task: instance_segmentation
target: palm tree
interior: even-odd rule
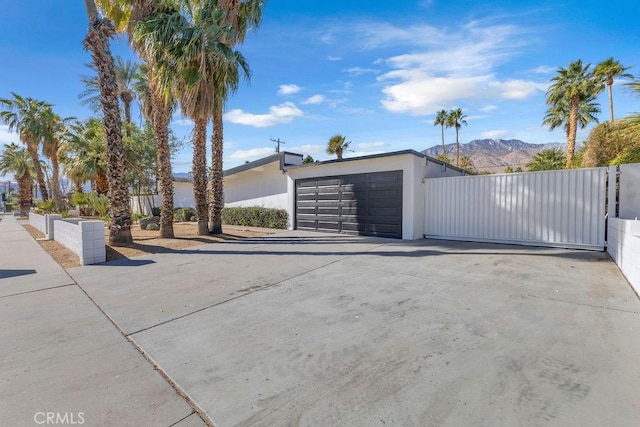
[[[247,80],[250,78],[250,71],[247,63],[241,55],[235,52],[230,61],[221,61],[213,68],[216,72],[216,88],[214,92],[215,100],[213,118],[212,147],[211,190],[209,204],[209,231],[213,234],[222,234],[223,184],[223,109],[229,93],[235,93],[238,87],[240,70]],[[233,31],[223,41],[231,48],[244,41],[249,30],[257,28],[261,22],[265,0],[218,0],[217,5],[224,13],[223,19],[226,24],[230,25]]]
[[[55,209],[62,212],[62,196],[60,187],[59,172],[59,155],[63,136],[66,130],[65,128],[67,123],[75,118],[69,117],[63,119],[58,115],[53,112],[51,106],[47,106],[44,110],[42,116],[44,130],[42,143],[44,155],[51,161],[52,170],[51,183],[50,187]]]
[[[569,128],[569,104],[568,100],[564,99],[553,105],[547,110],[542,124],[548,126],[550,130],[563,126],[566,135],[568,136]],[[600,107],[596,100],[596,96],[591,96],[580,101],[578,108],[578,125],[582,130],[589,124],[593,122],[599,123],[597,115],[600,113]]]
[[[98,72],[98,79],[103,109],[103,117],[106,139],[107,174],[109,185],[109,244],[114,245],[132,242],[131,225],[130,200],[126,180],[125,157],[124,147],[122,139],[122,127],[118,97],[118,86],[114,63],[109,44],[109,39],[116,33],[112,22],[99,16],[94,0],[84,0],[89,22],[89,30],[84,42],[85,48],[91,51],[93,60]]]
[[[14,143],[5,146],[0,156],[0,173],[5,174],[12,172],[18,184],[18,195],[20,216],[27,216],[30,208],[31,200],[31,178],[33,170],[33,165],[31,157],[28,151]]]
[[[338,160],[342,160],[344,151],[348,149],[348,148],[352,141],[346,141],[346,139],[343,135],[337,134],[330,138],[327,147],[326,152],[329,154],[335,154]]]
[[[0,106],[6,108],[0,112],[0,120],[8,126],[10,131],[16,131],[19,135],[20,141],[26,146],[27,150],[31,157],[35,172],[39,190],[43,200],[48,200],[49,196],[41,163],[38,152],[42,141],[44,131],[44,127],[42,115],[44,110],[49,104],[30,98],[26,98],[12,92],[13,99],[5,98],[0,99]]]
[[[99,194],[106,194],[108,190],[108,184],[106,174],[105,149],[106,143],[104,132],[104,125],[101,119],[92,118],[85,121],[76,121],[68,125],[65,133],[60,151],[64,174],[74,183],[76,192],[83,192],[82,185],[89,180],[92,184],[92,189]]]
[[[456,131],[456,167],[459,167],[460,162],[459,149],[459,129],[464,125],[468,125],[465,119],[467,116],[463,112],[461,108],[457,108],[449,112],[447,116],[447,127],[454,127]]]
[[[633,75],[624,72],[632,67],[623,67],[619,61],[614,60],[614,58],[610,57],[598,64],[594,70],[594,75],[602,80],[605,84],[608,90],[608,94],[610,117],[610,121],[613,122],[614,118],[613,99],[612,92],[612,88],[615,78],[620,77],[629,78],[633,78]]]
[[[631,82],[624,84],[630,92],[639,98],[640,98],[640,75]],[[624,119],[627,123],[634,124],[640,124],[640,113],[634,113]]]
[[[448,115],[447,111],[443,109],[438,112],[434,121],[434,126],[440,125],[441,127],[442,152],[443,157],[443,161],[448,162],[445,149],[444,129],[446,125],[448,128],[448,121],[447,119]]]
[[[560,111],[564,108],[568,108],[567,123],[567,144],[566,167],[570,167],[572,163],[575,149],[577,129],[580,116],[580,104],[593,99],[597,94],[601,92],[604,86],[599,79],[595,78],[589,69],[591,64],[583,64],[580,59],[569,64],[567,68],[558,68],[556,76],[551,79],[552,83],[547,92],[546,104],[550,106],[547,115],[554,110]],[[558,105],[566,102],[566,106]]]
[[[144,36],[136,36],[136,31],[142,32],[139,26],[144,30],[144,22],[175,10],[171,5],[153,0],[98,0],[101,7],[110,18],[114,20],[119,30],[128,32],[131,46],[145,62],[147,66],[147,81],[138,80],[138,84],[147,85],[148,93],[143,109],[143,114],[152,121],[156,145],[157,165],[157,174],[162,200],[160,226],[160,237],[167,238],[174,238],[173,223],[173,180],[169,140],[169,123],[173,109],[173,94],[170,87],[162,84],[161,79],[158,74],[156,61],[161,60],[161,49],[151,45],[152,40]],[[138,85],[137,89],[143,89]],[[166,72],[170,71],[169,67]]]
[[[566,157],[562,149],[549,148],[541,151],[535,155],[533,159],[526,166],[529,171],[537,171],[556,170],[563,169],[566,162]]]
[[[125,122],[131,123],[131,106],[136,97],[136,93],[133,88],[134,79],[138,71],[139,64],[129,60],[125,60],[119,56],[114,57],[114,63],[118,88],[118,96],[123,106]],[[101,108],[100,99],[100,91],[98,83],[98,79],[96,75],[80,77],[85,86],[85,90],[77,96],[82,100],[81,104],[89,106],[94,112],[99,112]],[[97,67],[92,63],[86,65],[95,73]]]
[[[185,2],[180,9],[168,10],[163,14],[140,23],[136,30],[135,39],[153,40],[146,46],[152,46],[154,61],[163,85],[167,86],[175,79],[178,94],[183,113],[194,121],[193,144],[194,148],[192,172],[196,215],[198,219],[198,234],[203,235],[209,234],[207,196],[206,146],[206,134],[207,126],[216,105],[216,90],[238,86],[228,79],[223,82],[218,77],[217,69],[228,67],[228,64],[245,64],[243,56],[232,50],[223,41],[233,39],[230,29],[223,21],[224,14],[217,6],[217,0],[205,0],[198,2]]]

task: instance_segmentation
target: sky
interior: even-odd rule
[[[228,100],[225,116],[224,168],[229,168],[275,153],[274,138],[285,142],[281,149],[323,160],[333,157],[324,152],[330,136],[342,133],[351,144],[346,157],[410,149],[420,151],[441,143],[441,129],[433,124],[437,110],[462,108],[468,124],[460,129],[460,143],[483,138],[519,139],[531,143],[565,142],[564,132],[543,127],[546,91],[558,68],[578,59],[594,65],[610,56],[631,68],[629,72],[640,77],[640,33],[637,26],[640,4],[637,0],[612,0],[608,2],[589,0],[494,0],[487,2],[464,0],[408,0],[382,1],[270,0],[265,6],[262,24],[239,48],[251,66],[253,76]],[[0,97],[10,97],[12,92],[50,102],[59,115],[88,119],[93,113],[79,103],[78,94],[84,89],[79,77],[86,74],[90,55],[81,46],[88,25],[83,0],[0,0]],[[176,111],[171,125],[176,135],[188,142],[173,161],[174,172],[190,172],[192,122]],[[640,99],[632,97],[619,80],[613,87],[616,118],[640,111]],[[136,59],[123,35],[112,42],[113,55]],[[0,125],[0,144],[19,140],[4,125]],[[601,105],[600,123],[608,120],[608,103],[605,92],[598,98]],[[455,130],[446,129],[446,143],[455,142]],[[591,126],[578,132],[578,142],[585,139]]]

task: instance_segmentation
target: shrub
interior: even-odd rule
[[[54,204],[53,200],[36,200],[35,204],[36,206],[42,213],[47,214],[53,213],[54,209]]]
[[[87,205],[88,205],[87,196],[87,194],[83,193],[73,193],[71,197],[71,204],[76,207],[81,208]]]
[[[136,222],[140,220],[143,216],[143,215],[137,212],[133,212],[131,215],[131,218],[132,222]]]
[[[188,208],[180,208],[175,211],[174,216],[174,220],[179,221],[192,221],[192,219],[195,215],[195,209],[190,207],[186,207]]]
[[[156,217],[160,217],[161,215],[161,209],[158,207],[152,207],[151,211],[152,215],[152,216]]]
[[[106,217],[108,214],[108,209],[109,201],[107,196],[103,194],[99,194],[94,192],[86,194],[86,200],[89,205],[97,212],[99,217]]]
[[[222,210],[222,220],[223,224],[248,226],[269,228],[282,229],[286,229],[288,224],[288,216],[286,210],[278,209],[272,209],[261,207],[229,207]]]
[[[159,225],[156,223],[151,223],[146,226],[146,230],[150,230],[155,231],[159,230]]]

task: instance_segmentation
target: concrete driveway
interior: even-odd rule
[[[218,426],[247,425],[635,425],[640,409],[636,394],[640,383],[640,302],[613,262],[603,253],[582,251],[429,240],[411,242],[317,233],[288,232],[259,239],[221,244],[70,270],[71,276],[118,325]]]

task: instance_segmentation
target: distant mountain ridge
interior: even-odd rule
[[[537,153],[545,149],[552,148],[559,148],[564,149],[565,144],[561,143],[531,144],[517,139],[478,139],[465,144],[460,144],[460,158],[465,155],[470,157],[475,168],[479,171],[487,171],[495,173],[499,173],[504,172],[505,168],[509,166],[515,169],[518,167],[524,167]],[[423,151],[424,154],[434,157],[442,153],[442,145],[434,146]],[[449,158],[451,163],[455,163],[455,143],[445,145],[445,149]]]

